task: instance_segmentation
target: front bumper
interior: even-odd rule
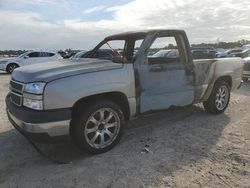
[[[62,109],[56,110],[40,111],[32,110],[25,107],[19,107],[11,102],[8,95],[6,98],[6,107],[7,114],[9,119],[12,124],[19,132],[35,141],[40,142],[50,142],[63,140],[69,136],[71,109]]]

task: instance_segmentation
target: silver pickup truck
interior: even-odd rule
[[[148,30],[144,31],[122,33],[107,37],[102,41],[82,59],[64,60],[57,62],[52,62],[19,68],[14,71],[10,83],[10,92],[6,98],[6,108],[9,119],[13,126],[23,134],[37,141],[47,142],[60,139],[69,135],[80,148],[92,153],[100,153],[110,150],[119,142],[125,122],[146,113],[167,109],[172,106],[183,106],[202,102],[206,111],[215,114],[222,113],[228,106],[231,91],[240,87],[242,82],[242,69],[243,61],[239,58],[193,60],[188,40],[184,30]],[[159,56],[151,55],[162,49],[173,49],[177,53]],[[109,49],[113,54],[102,53],[102,49]]]

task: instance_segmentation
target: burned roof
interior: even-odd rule
[[[137,40],[145,38],[145,36],[149,34],[149,33],[158,32],[185,32],[182,30],[172,30],[156,29],[153,29],[149,30],[135,31],[125,32],[109,36],[104,39],[105,40],[120,40],[135,39]]]

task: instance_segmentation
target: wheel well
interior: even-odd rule
[[[219,77],[216,81],[216,82],[220,81],[224,81],[227,82],[230,87],[231,90],[232,86],[232,80],[231,76],[221,76],[223,77]]]
[[[110,100],[119,105],[123,112],[125,117],[125,120],[128,120],[130,116],[130,110],[128,101],[126,95],[120,92],[109,92],[107,93],[99,94],[86,97],[83,98],[77,101],[73,106],[72,115],[71,115],[73,120],[76,115],[80,111],[76,110],[83,106],[86,106],[97,100],[103,99]]]
[[[7,67],[12,64],[17,65],[19,68],[19,65],[17,63],[13,62],[12,62],[8,64]]]
[[[6,70],[10,65],[16,65],[18,67],[20,66],[16,63],[12,62],[10,63],[6,66]]]

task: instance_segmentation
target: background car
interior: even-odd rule
[[[78,52],[74,55],[69,58],[71,59],[76,59],[81,58],[85,58],[85,55],[87,51],[82,51]]]
[[[234,49],[230,49],[225,52],[230,55],[228,56],[230,57],[234,57],[236,53],[237,54],[240,53],[244,50],[240,48],[236,48]]]
[[[111,50],[112,49],[100,49],[98,50],[93,53],[92,53],[93,51],[92,50],[85,52],[82,51],[82,53],[78,52],[80,53],[75,57],[77,58],[73,57],[72,58],[72,59],[87,58],[91,58],[104,59],[113,61],[114,60],[120,59],[122,56],[122,54],[120,52]]]
[[[246,57],[248,58],[244,58],[244,68],[242,78],[244,82],[247,82],[250,77],[250,57]]]
[[[250,49],[245,49],[247,50],[244,50],[238,53],[234,54],[235,57],[238,57],[245,58],[250,56]]]
[[[73,51],[71,52],[66,53],[62,56],[64,59],[68,59],[71,58],[76,54],[79,52]]]
[[[44,51],[30,51],[26,52],[17,57],[13,58],[5,58],[0,60],[0,70],[6,71],[8,73],[12,73],[16,67],[17,68],[23,66],[28,65],[45,62],[52,61],[56,61],[63,58],[58,54],[59,53]]]
[[[243,49],[246,50],[246,49],[250,49],[250,44],[246,44],[248,45],[243,45]]]
[[[216,49],[217,53],[215,54],[217,58],[225,58],[229,56],[225,49],[221,48],[218,48]]]
[[[205,48],[192,48],[191,52],[193,56],[194,59],[207,59],[216,58],[217,56],[216,57],[217,51],[213,48],[207,48],[203,47]]]
[[[164,57],[175,58],[179,57],[179,53],[177,49],[167,49],[165,50],[160,50],[152,55],[153,56],[148,55],[151,57]]]

